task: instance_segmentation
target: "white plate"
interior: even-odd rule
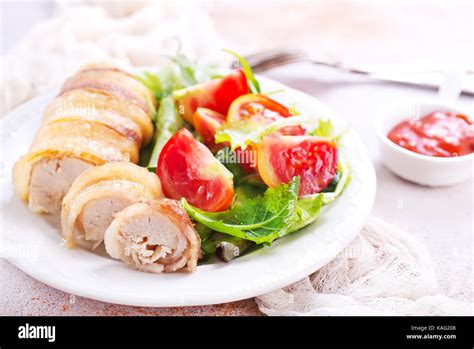
[[[340,198],[328,207],[317,222],[298,232],[277,241],[271,246],[230,262],[199,266],[193,274],[182,273],[155,275],[129,269],[117,260],[79,249],[69,250],[64,247],[58,230],[45,217],[31,213],[14,193],[11,182],[11,169],[17,158],[26,153],[37,129],[42,112],[46,104],[54,98],[54,94],[48,94],[26,103],[9,114],[0,124],[3,144],[0,168],[1,196],[1,230],[0,251],[7,259],[32,277],[58,289],[77,295],[107,302],[140,306],[183,306],[222,303],[256,296],[290,284],[303,278],[329,262],[355,237],[370,213],[375,194],[376,182],[375,173],[362,143],[354,131],[348,132],[344,138],[343,151],[352,171],[352,181]],[[302,115],[312,114],[316,117],[330,117],[337,126],[344,125],[344,121],[326,106],[312,97],[267,79],[260,78],[264,92],[285,87],[285,93],[277,94],[272,97],[285,103],[295,103]]]

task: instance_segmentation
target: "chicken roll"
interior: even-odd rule
[[[157,199],[163,197],[160,182],[156,175],[143,168],[128,162],[114,162],[91,168],[85,171],[74,181],[62,203],[61,222],[62,233],[69,247],[79,246],[90,249],[97,247],[103,240],[105,231],[114,218],[115,214],[132,204],[143,201]]]
[[[200,238],[187,214],[180,206],[178,201],[167,199],[157,200],[133,204],[117,214],[105,233],[104,241],[107,253],[114,258],[119,259],[132,268],[143,271],[155,273],[183,271],[191,272],[196,269],[197,261],[200,256],[201,246]]]
[[[138,162],[139,148],[152,138],[153,128],[150,118],[155,109],[155,101],[151,92],[140,82],[124,71],[109,65],[95,65],[86,67],[65,83],[61,93],[45,110],[42,123],[29,152],[18,160],[13,169],[13,178],[14,186],[21,199],[27,202],[32,211],[40,213],[57,213],[61,208],[61,202],[75,178],[88,168],[110,162],[117,161],[121,162],[125,161]]]

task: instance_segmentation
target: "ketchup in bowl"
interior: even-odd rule
[[[452,157],[466,155],[474,152],[474,126],[471,120],[465,115],[447,111],[436,111],[422,117],[406,120],[394,127],[388,134],[388,138],[396,144],[411,151],[428,156],[441,157]]]

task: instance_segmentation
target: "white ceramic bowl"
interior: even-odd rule
[[[376,127],[379,140],[379,147],[381,160],[392,172],[405,179],[420,184],[430,186],[449,186],[464,181],[471,177],[474,171],[474,153],[462,156],[445,158],[428,156],[419,154],[406,149],[392,142],[387,136],[390,130],[399,123],[409,118],[416,117],[422,117],[432,112],[439,110],[445,110],[460,113],[467,115],[472,119],[472,115],[462,111],[455,107],[447,104],[441,104],[437,102],[426,101],[402,105],[387,111],[377,122]]]

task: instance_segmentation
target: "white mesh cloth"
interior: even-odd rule
[[[169,61],[165,55],[173,55],[179,45],[175,39],[179,37],[183,52],[194,56],[202,61],[213,62],[213,57],[209,57],[209,52],[218,52],[223,46],[205,9],[191,3],[150,2],[141,0],[132,2],[114,1],[91,1],[99,6],[81,6],[81,1],[69,2],[59,1],[55,7],[57,11],[55,16],[38,24],[34,29],[7,54],[1,57],[0,82],[0,118],[16,106],[48,90],[59,86],[82,65],[91,62],[111,62],[126,67],[153,67]]]
[[[358,235],[334,260],[310,276],[285,288],[257,297],[256,301],[261,311],[268,315],[318,315],[323,316],[336,315],[474,315],[474,304],[460,302],[437,293],[437,283],[432,261],[426,249],[407,233],[377,218],[371,218]]]

